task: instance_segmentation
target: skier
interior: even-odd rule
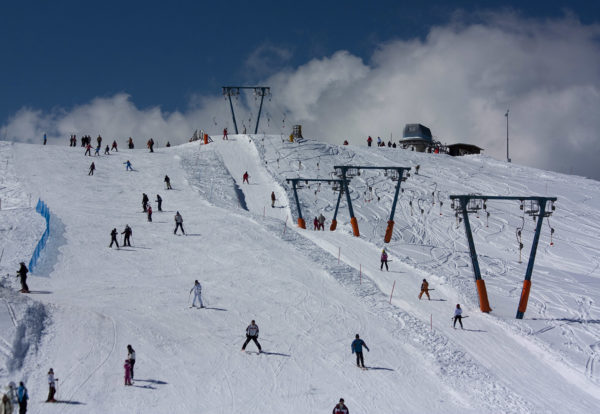
[[[89,171],[88,176],[90,175],[94,175],[94,172],[96,168],[94,163],[93,161],[89,168]]]
[[[56,381],[58,381],[59,380],[54,377],[54,372],[52,368],[49,369],[48,375],[49,393],[46,402],[57,402],[57,401],[54,397],[56,393]]]
[[[20,292],[25,293],[30,293],[28,286],[26,282],[28,270],[28,268],[26,267],[24,262],[20,262],[20,267],[18,271],[17,272],[17,277],[20,277],[21,288]]]
[[[182,225],[183,221],[182,217],[178,211],[177,211],[175,216],[174,217],[174,221],[175,219],[176,226],[174,230],[174,234],[177,234],[177,229],[180,228],[182,232],[185,236],[185,232]]]
[[[361,339],[360,339],[358,334],[356,334],[355,340],[352,342],[351,347],[352,353],[356,353],[356,356],[357,366],[362,368],[365,369],[363,354],[362,349],[363,345],[370,353],[370,351],[368,347],[365,342]]]
[[[275,200],[276,202],[276,197],[274,192],[272,192],[271,196],[271,200],[272,208],[274,208]]]
[[[343,398],[340,398],[339,402],[334,408],[332,414],[349,414],[349,411],[347,407],[345,406]]]
[[[17,394],[19,405],[19,414],[25,414],[27,410],[27,400],[29,399],[27,390],[23,382],[21,381],[17,390]]]
[[[127,160],[124,164],[126,165],[126,171],[131,170],[129,171],[133,171],[132,165],[130,161],[131,160]]]
[[[372,141],[372,139],[370,135],[367,139],[368,148],[369,147],[371,147],[373,139]]]
[[[125,386],[130,385],[132,385],[131,378],[131,365],[129,361],[129,359],[126,359],[123,368],[124,366],[124,384]]]
[[[109,145],[106,145],[104,153],[104,155],[110,155],[110,149]]]
[[[380,137],[377,138],[377,143],[378,147],[381,147],[382,145],[382,141]]]
[[[130,366],[130,378],[133,379],[134,377],[134,367],[136,359],[135,351],[132,347],[131,345],[127,345],[128,356],[127,356]]]
[[[102,142],[102,138],[100,135],[97,137],[97,141],[98,147],[100,147]]]
[[[116,140],[114,140],[111,147],[111,151],[114,150],[118,152],[117,144]]]
[[[392,142],[390,141],[388,141],[388,147],[392,148],[390,147],[392,147]]]
[[[454,321],[453,326],[455,330],[456,328],[456,322],[458,321],[461,327],[461,329],[465,329],[463,328],[462,319],[462,310],[459,303],[458,305],[457,303],[454,313],[454,317],[453,319]]]
[[[47,137],[46,132],[43,137],[43,145],[46,145],[47,141]]]
[[[142,201],[143,212],[146,212],[149,200],[148,196],[144,193],[143,192]]]
[[[325,218],[322,213],[321,213],[318,218],[318,227],[319,229],[324,231],[324,228]]]
[[[257,352],[261,353],[262,351],[261,346],[258,341],[259,329],[260,328],[256,325],[254,320],[252,320],[250,325],[247,327],[246,332],[246,340],[243,345],[241,351],[245,351],[245,349],[250,340],[254,341],[259,351]]]
[[[380,270],[384,269],[382,268],[385,263],[386,271],[389,271],[388,264],[388,256],[386,251],[385,248],[382,250],[381,257],[381,263]]]
[[[147,218],[148,222],[152,222],[152,209],[150,204],[148,204],[147,207]]]
[[[168,190],[172,189],[170,182],[170,177],[169,179],[168,175],[165,175],[164,181],[166,185],[166,189]]]
[[[149,148],[150,152],[153,152],[153,148],[154,142],[152,138],[150,138],[147,143],[147,147]]]
[[[421,286],[421,290],[419,296],[418,296],[420,301],[422,296],[424,292],[430,301],[430,297],[428,289],[428,282],[424,278]]]
[[[134,149],[134,145],[133,141],[131,137],[129,137],[128,142],[128,148],[130,149]]]
[[[98,145],[95,149],[95,156],[99,156],[100,155],[99,153],[101,146],[99,143]]]
[[[190,291],[190,293],[194,292],[194,298],[191,307],[195,307],[196,301],[197,299],[200,305],[200,308],[204,308],[201,296],[202,287],[198,280],[195,280],[195,284],[194,285]]]
[[[228,140],[228,133],[227,128],[224,128],[223,133],[223,138],[221,139],[225,140]]]
[[[157,198],[156,201],[158,205],[158,211],[161,211],[162,213],[162,199],[159,194],[157,194]]]
[[[12,404],[14,410],[18,403],[18,397],[16,384],[12,381],[10,381],[6,388],[6,394]],[[11,413],[13,412],[8,412]]]
[[[248,177],[249,179],[249,175],[247,171],[243,174],[243,184],[244,182],[248,184],[249,184]]]
[[[12,402],[8,396],[9,395],[3,394],[0,404],[0,414],[12,414],[13,410],[13,406]],[[44,144],[45,146],[45,141]]]
[[[123,247],[127,246],[131,247],[130,240],[130,238],[132,234],[132,230],[127,224],[124,230],[121,234],[124,234]]]
[[[91,145],[88,143],[85,148],[86,148],[86,152],[85,150],[84,156],[87,155],[91,156]]]
[[[312,230],[316,230],[315,231],[319,229],[319,225],[318,218],[316,217],[314,217],[313,223],[314,229]]]
[[[117,231],[114,227],[110,234],[111,236],[111,241],[109,247],[110,248],[112,247],[113,243],[115,243],[118,250],[119,248],[118,242],[117,240],[117,236],[118,232]]]

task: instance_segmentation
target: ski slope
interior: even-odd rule
[[[342,396],[353,413],[465,413],[594,412],[600,404],[598,303],[600,299],[599,236],[600,187],[596,181],[503,163],[481,155],[457,158],[385,148],[339,147],[310,140],[290,143],[278,136],[235,135],[202,146],[199,142],[154,151],[122,150],[109,156],[84,157],[82,148],[0,143],[0,228],[2,235],[0,306],[0,382],[25,380],[30,393],[30,412],[133,413],[161,412],[260,413],[329,411]],[[336,232],[297,229],[297,209],[286,178],[332,178],[333,165],[421,166],[402,186],[392,242],[385,246],[391,256],[390,271],[379,271],[379,258],[395,185],[382,171],[365,171],[351,181],[350,192],[362,237],[353,238],[345,200],[341,202]],[[549,221],[556,230],[550,247],[549,226],[544,224],[532,280],[532,289],[525,320],[514,320],[535,224],[512,202],[487,202],[491,218],[469,216],[493,313],[480,313],[464,230],[450,209],[449,194],[557,195],[557,210]],[[31,207],[40,196],[51,209],[51,236],[38,267],[28,280],[32,295],[19,294],[15,272],[21,259],[27,262],[44,228],[44,221]],[[307,227],[312,228],[312,217],[324,212],[328,231],[337,196],[326,183],[298,191]],[[364,355],[368,371],[357,370],[349,344],[358,332],[372,350]],[[257,355],[253,344],[240,353],[246,327],[252,318],[258,322],[263,353]],[[132,248],[108,249],[112,227],[121,232],[127,223],[133,228]],[[123,364],[128,343],[137,351],[134,386],[123,387]],[[46,405],[46,373],[51,366],[59,379],[58,404]],[[206,309],[188,308],[194,279],[201,281]],[[453,330],[450,318],[457,302],[470,318],[464,320],[465,330]],[[142,192],[148,194],[155,213],[150,224],[141,208]],[[432,301],[417,299],[422,278],[430,282]],[[186,236],[173,235],[175,211],[182,213]],[[523,225],[523,263],[519,263],[515,229]],[[156,211],[156,193],[163,197],[163,212]],[[164,190],[163,175],[170,176],[173,190]],[[86,175],[91,161],[97,165],[94,176]],[[125,172],[124,161],[130,160],[135,171]],[[249,172],[249,184],[242,184],[243,172]],[[271,191],[278,199],[271,209]]]

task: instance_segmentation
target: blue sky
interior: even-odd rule
[[[215,134],[230,123],[220,91],[222,85],[268,83],[273,89],[273,101],[265,109],[267,118],[263,132],[287,134],[290,123],[302,123],[309,136],[338,143],[347,138],[354,144],[363,144],[364,135],[399,137],[404,123],[422,122],[444,143],[467,142],[482,146],[490,156],[505,159],[505,110],[511,108],[512,161],[600,179],[600,171],[595,167],[600,151],[594,152],[600,127],[586,112],[600,103],[600,7],[597,1],[441,1],[419,2],[379,1],[307,2],[265,1],[261,2],[131,1],[28,1],[0,3],[0,85],[0,138],[36,142],[44,133],[61,142],[71,133],[151,136],[182,142],[198,127]],[[556,162],[552,151],[535,149],[550,142],[576,142],[564,148],[560,162]],[[243,104],[253,122],[251,100]]]

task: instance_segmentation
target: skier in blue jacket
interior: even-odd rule
[[[357,365],[357,366],[362,368],[365,369],[363,354],[362,349],[363,345],[370,353],[370,351],[368,347],[365,342],[361,339],[360,340],[359,334],[356,334],[356,339],[352,342],[351,347],[352,353],[356,353]]]
[[[195,280],[195,284],[194,285],[190,291],[190,295],[193,291],[194,293],[194,298],[191,307],[195,307],[196,305],[196,301],[198,300],[200,307],[201,308],[205,308],[204,307],[201,296],[202,289],[201,285],[198,280]]]

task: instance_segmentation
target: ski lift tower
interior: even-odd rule
[[[521,202],[521,208],[523,208],[524,201],[530,201],[529,208],[523,212],[535,218],[538,217],[536,228],[532,244],[531,251],[524,281],[516,318],[522,319],[527,307],[528,298],[531,286],[531,279],[537,248],[542,227],[543,217],[549,217],[555,210],[554,202],[558,199],[555,197],[526,197],[504,196],[492,196],[472,195],[451,195],[452,207],[456,212],[457,218],[460,213],[464,221],[465,227],[475,279],[479,297],[480,306],[481,312],[491,312],[488,300],[485,283],[482,279],[469,220],[468,213],[487,209],[486,202],[489,200],[517,200]]]
[[[309,182],[326,182],[332,185],[334,191],[340,191],[337,202],[334,217],[330,229],[332,231],[334,231],[336,227],[336,217],[338,209],[340,202],[342,191],[339,190],[342,188],[342,179],[317,179],[295,178],[292,179],[286,179],[286,182],[291,183],[293,188],[294,196],[298,212],[298,228],[306,229],[305,221],[302,216],[300,203],[297,194],[297,189],[300,189],[309,184]]]
[[[239,134],[237,125],[233,106],[231,98],[233,96],[237,98],[240,94],[240,89],[249,89],[254,90],[255,97],[260,97],[260,105],[255,128],[254,134],[257,134],[260,118],[263,104],[264,96],[271,96],[270,87],[258,86],[222,86],[222,92],[224,96],[228,97],[234,125],[235,133]]]

